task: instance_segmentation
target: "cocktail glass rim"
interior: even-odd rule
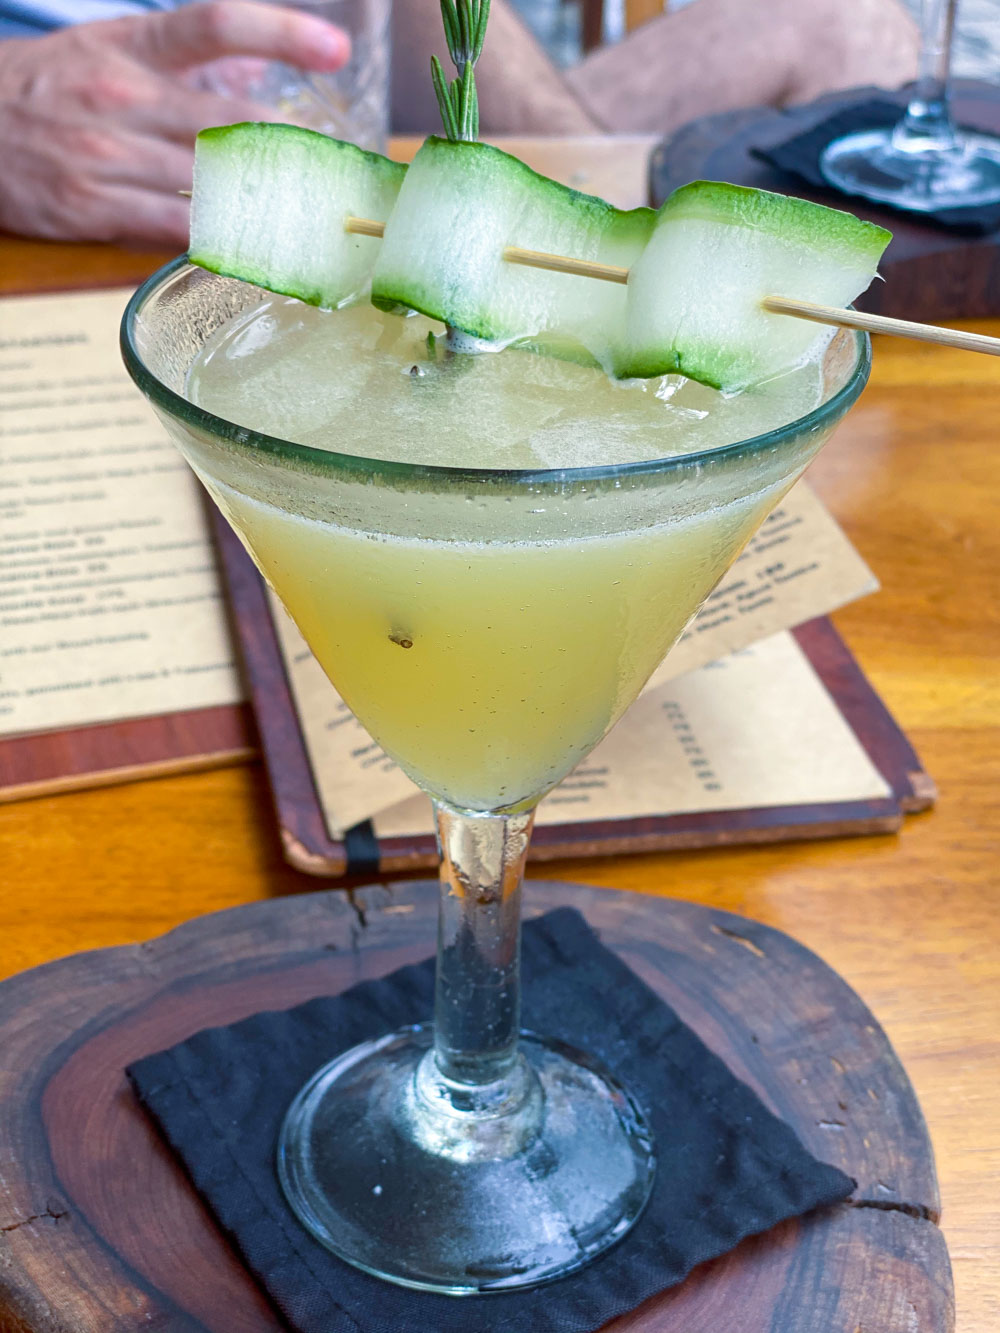
[[[577,468],[523,469],[451,467],[370,458],[302,445],[235,424],[195,404],[165,384],[147,368],[135,342],[136,322],[148,297],[184,272],[201,272],[182,254],[153,273],[133,294],[123,314],[120,343],[123,360],[132,377],[149,401],[194,427],[246,452],[261,452],[277,460],[303,465],[331,477],[362,473],[403,484],[410,482],[436,483],[440,486],[475,483],[492,478],[520,488],[564,488],[567,484],[609,481],[690,469],[752,456],[823,426],[845,414],[861,394],[871,371],[871,344],[868,335],[855,330],[856,361],[852,372],[839,389],[804,415],[767,432],[712,449],[681,453],[645,461]]]

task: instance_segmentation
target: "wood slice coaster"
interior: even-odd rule
[[[426,957],[434,947],[437,885],[420,882],[345,893],[327,892],[254,904],[197,919],[152,942],[76,955],[21,974],[0,985],[0,1044],[4,1052],[4,1110],[0,1122],[0,1330],[15,1333],[278,1333],[285,1327],[227,1243],[133,1097],[122,1072],[125,1065],[209,1026],[231,1023],[262,1009],[289,1007]],[[614,948],[819,1156],[859,1180],[853,1201],[780,1226],[695,1271],[686,1282],[606,1326],[615,1333],[714,1333],[730,1325],[741,1333],[949,1333],[954,1324],[949,1256],[937,1224],[939,1202],[931,1147],[914,1093],[882,1030],[847,984],[795,940],[756,922],[693,904],[551,882],[528,884],[527,914],[574,905]]]
[[[887,282],[876,282],[854,303],[863,310],[924,322],[1000,315],[1000,245],[997,234],[980,237],[963,236],[906,214],[833,191],[821,191],[753,156],[753,148],[773,147],[811,129],[842,108],[874,99],[899,101],[901,113],[905,103],[905,90],[896,93],[874,87],[835,92],[808,104],[781,109],[766,107],[746,108],[704,117],[687,124],[655,149],[650,164],[651,201],[657,205],[676,188],[698,178],[721,180],[796,195],[853,212],[893,231],[893,239],[879,267]],[[955,80],[951,91],[956,122],[1000,134],[1000,86],[972,80]]]

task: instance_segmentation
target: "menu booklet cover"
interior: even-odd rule
[[[296,866],[323,874],[429,865],[434,859],[429,803],[356,722],[229,530],[219,523],[220,570],[205,496],[119,361],[118,327],[129,289],[0,299],[0,800],[235,761],[252,755],[254,739],[238,663],[242,657],[273,786],[285,851]],[[928,803],[932,789],[912,752],[829,627],[789,631],[877,588],[874,577],[821,503],[801,482],[764,524],[617,727],[542,804],[532,851],[538,856],[896,827],[904,811]],[[872,749],[872,729],[895,740],[892,760]]]

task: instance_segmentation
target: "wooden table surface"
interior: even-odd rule
[[[872,385],[813,469],[810,479],[883,582],[881,592],[837,614],[836,622],[941,788],[936,810],[908,821],[901,835],[545,865],[532,874],[689,899],[743,913],[786,931],[818,952],[856,988],[884,1025],[918,1090],[937,1152],[947,1235],[955,1271],[959,1333],[995,1333],[1000,1326],[1000,777],[1000,520],[998,516],[1000,360],[885,339],[877,341]],[[194,915],[266,897],[304,892],[318,884],[283,865],[261,765],[254,764],[0,806],[0,973],[7,974],[74,951],[118,944],[157,935]],[[53,290],[82,283],[139,281],[163,258],[100,246],[50,245],[0,237],[0,290]],[[628,206],[642,201],[646,140],[521,143],[518,150],[538,167]],[[1000,334],[1000,320],[967,326]]]

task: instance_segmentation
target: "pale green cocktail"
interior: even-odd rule
[[[722,470],[678,506],[666,506],[643,490],[610,504],[595,487],[561,516],[490,488],[473,500],[460,486],[399,500],[389,487],[372,492],[353,517],[301,513],[277,491],[255,485],[249,471],[225,481],[206,465],[201,474],[351,709],[419,785],[454,806],[483,811],[531,807],[597,743],[632,700],[735,555],[819,442],[813,438],[795,459],[767,452],[735,480]],[[468,357],[427,352],[430,320],[382,315],[366,304],[332,315],[272,297],[207,343],[187,379],[191,401],[226,419],[319,449],[351,448],[364,455],[420,464],[439,460],[488,468],[618,465],[730,444],[807,414],[822,398],[821,368],[815,360],[757,388],[728,398],[679,376],[617,384],[600,370],[519,351]]]
[[[126,314],[122,342],[127,366],[291,612],[341,693],[387,750],[434,796],[442,858],[442,891],[435,1019],[348,1050],[318,1071],[292,1104],[278,1149],[278,1170],[291,1206],[313,1235],[345,1260],[397,1283],[457,1294],[527,1287],[577,1269],[626,1233],[642,1211],[655,1177],[655,1153],[642,1107],[602,1064],[519,1029],[518,932],[520,885],[535,800],[575,764],[619,716],[763,516],[798,477],[863,388],[869,366],[866,340],[839,334],[815,364],[731,400],[672,378],[616,387],[601,372],[521,351],[448,359],[422,345],[424,325],[366,311],[312,312],[177,261],[140,288]]]

